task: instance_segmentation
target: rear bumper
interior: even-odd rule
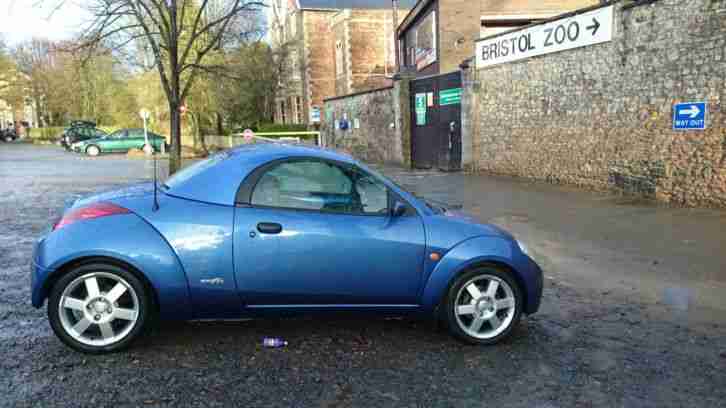
[[[35,256],[30,264],[31,302],[35,308],[39,308],[43,306],[46,295],[43,286],[43,282],[45,282],[46,278],[52,271],[48,269],[43,268],[36,263]]]

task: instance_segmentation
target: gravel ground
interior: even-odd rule
[[[473,347],[460,344],[427,322],[398,319],[352,319],[343,317],[165,324],[155,329],[129,351],[108,356],[88,356],[71,351],[52,335],[44,311],[30,306],[28,266],[33,241],[67,197],[148,177],[151,168],[146,161],[114,156],[91,159],[65,153],[56,148],[2,144],[0,152],[0,308],[0,406],[233,406],[256,407],[472,407],[493,406],[550,408],[561,407],[713,407],[726,405],[726,319],[716,303],[716,313],[696,313],[696,309],[654,300],[644,291],[627,291],[624,285],[599,286],[562,266],[541,241],[534,242],[536,257],[545,267],[547,277],[541,313],[526,318],[509,341],[493,347]],[[291,343],[287,348],[271,350],[259,347],[264,335],[282,336]],[[533,188],[510,181],[500,181],[537,197],[559,191],[550,186]],[[409,185],[431,179],[422,174],[390,171],[395,178]],[[502,218],[516,230],[521,218]],[[449,188],[452,199],[468,193]]]

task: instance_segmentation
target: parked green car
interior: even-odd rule
[[[127,152],[132,149],[144,149],[146,145],[143,129],[122,129],[102,137],[79,142],[72,145],[73,151],[80,153],[85,153],[91,156],[96,156],[102,153],[113,152]],[[152,132],[148,132],[148,144],[156,151],[160,151],[165,143],[165,138]]]

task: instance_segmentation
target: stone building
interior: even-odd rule
[[[413,9],[406,16],[398,29],[399,48],[401,65],[407,69],[415,71],[419,76],[432,75],[456,71],[463,60],[471,57],[475,51],[475,40],[553,17],[577,9],[597,4],[599,0],[419,0]]]
[[[318,122],[325,98],[368,90],[389,85],[396,66],[392,0],[273,0],[269,14],[270,41],[278,56],[284,59],[284,70],[277,94],[274,119],[276,123],[305,124]],[[416,0],[399,0],[399,22],[408,12]]]

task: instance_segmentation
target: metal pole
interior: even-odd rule
[[[398,22],[398,12],[399,4],[398,0],[392,0],[393,14],[393,33],[395,56],[396,70],[400,72],[400,48],[399,39],[397,34]]]

